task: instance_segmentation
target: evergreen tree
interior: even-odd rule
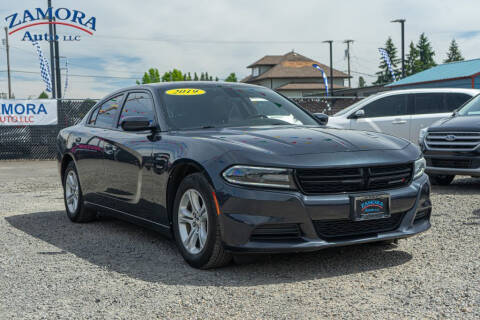
[[[452,39],[447,55],[447,59],[444,60],[444,63],[446,63],[458,61],[462,61],[465,59],[464,58],[461,53],[457,43],[455,39]]]
[[[377,79],[373,84],[377,85],[386,84],[394,81],[394,80],[390,71],[387,64],[382,56],[380,56],[380,61],[379,68],[382,70],[376,73]],[[396,78],[401,74],[397,66],[400,60],[397,57],[397,50],[390,36],[386,42],[384,47],[391,61],[392,68]]]
[[[436,65],[435,61],[434,61],[433,57],[435,54],[428,39],[423,32],[420,36],[419,41],[417,44],[417,48],[419,55],[418,64],[419,70],[417,71],[421,71],[426,70]]]
[[[48,99],[48,95],[45,91],[41,91],[43,92],[39,95],[38,99]]]
[[[194,76],[194,81],[198,81],[199,79],[197,74],[195,71]]]
[[[200,81],[204,81],[205,79],[205,74],[202,72],[200,77]]]
[[[219,80],[219,78],[217,77],[215,77],[215,81],[218,82]]]
[[[209,78],[209,81],[213,81],[213,77],[211,75]]]
[[[208,81],[209,81],[209,76],[207,71],[205,74],[205,80]]]
[[[184,74],[183,76],[183,80],[186,81],[187,81],[187,74]]]
[[[227,82],[237,82],[237,79],[235,73],[230,73],[230,75],[224,80]]]
[[[364,78],[361,76],[359,78],[359,88],[362,88],[366,86],[366,82]]]
[[[187,80],[190,81],[192,80],[191,74],[192,73],[188,72]]]
[[[160,82],[160,78],[158,69],[154,68],[150,68],[148,71],[148,72],[149,73],[145,72],[141,83],[144,84],[151,83],[155,83]],[[136,84],[140,84],[138,80]]]
[[[419,66],[419,52],[416,47],[412,41],[409,46],[409,52],[406,57],[405,66],[405,71],[407,76],[409,76],[419,72],[420,67]]]

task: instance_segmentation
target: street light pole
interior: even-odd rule
[[[395,23],[400,23],[401,25],[401,42],[402,60],[402,77],[403,79],[406,75],[405,72],[405,42],[404,35],[405,29],[404,27],[406,19],[397,19],[390,22]]]
[[[331,96],[334,96],[334,92],[333,75],[333,65],[332,52],[332,48],[333,40],[325,40],[327,41],[323,41],[323,43],[329,43],[330,55],[330,80],[331,86],[330,93],[331,91]]]
[[[52,98],[56,98],[56,84],[55,77],[56,79],[55,70],[55,64],[54,51],[53,32],[52,17],[50,13],[47,20],[50,22],[49,27],[49,35],[50,57],[51,81],[52,97]],[[47,10],[52,7],[51,6],[51,0],[48,0],[47,4],[48,6]],[[47,11],[50,12],[52,11]]]

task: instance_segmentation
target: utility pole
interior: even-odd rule
[[[334,92],[333,75],[333,65],[332,52],[332,48],[333,40],[325,40],[327,41],[323,41],[323,43],[329,43],[330,55],[330,80],[331,86],[330,93],[331,91],[331,96],[334,96]]]
[[[53,28],[53,24],[51,24],[52,20],[52,16],[50,15],[49,14],[48,20],[50,24],[49,25],[49,37],[50,57],[51,81],[52,89],[52,98],[56,98],[55,71],[54,47]],[[47,3],[48,4],[47,11],[49,7],[50,9],[51,7],[51,0],[48,0]]]
[[[62,97],[61,92],[61,75],[60,71],[59,52],[59,46],[56,34],[56,26],[54,23],[53,25],[54,40],[55,54],[55,62],[56,82],[56,87],[57,91],[56,98],[59,99]]]
[[[400,23],[401,25],[401,43],[402,61],[402,78],[406,76],[405,71],[405,44],[404,35],[405,29],[404,27],[406,19],[397,19],[390,22],[395,23]]]
[[[348,79],[348,85],[350,89],[351,87],[351,77],[350,60],[350,43],[352,43],[355,41],[354,40],[350,40],[346,40],[343,42],[347,44],[347,56],[348,74],[349,78]]]
[[[4,28],[5,32],[5,43],[6,49],[7,67],[8,86],[8,98],[11,99],[11,78],[10,67],[9,52],[8,33],[8,28],[6,27]]]

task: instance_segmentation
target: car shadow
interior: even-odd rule
[[[477,195],[480,190],[480,179],[476,178],[466,177],[463,176],[455,179],[450,185],[445,186],[433,185],[431,190],[439,194],[452,194],[459,193],[467,195]]]
[[[327,249],[315,252],[296,254],[287,254],[263,256],[248,264],[232,264],[223,268],[205,271],[192,268],[186,264],[176,248],[175,243],[152,231],[115,219],[108,219],[86,224],[74,224],[69,221],[64,211],[48,211],[5,217],[6,221],[13,227],[54,246],[61,251],[46,251],[36,252],[40,255],[60,255],[64,253],[70,253],[93,264],[143,281],[158,282],[171,285],[216,286],[250,286],[274,283],[285,283],[353,274],[399,266],[411,260],[411,255],[393,246],[363,245]],[[207,271],[210,276],[204,277]]]

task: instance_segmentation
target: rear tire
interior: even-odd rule
[[[183,257],[187,263],[196,268],[205,269],[221,267],[226,265],[232,260],[232,255],[225,251],[222,242],[220,230],[220,226],[213,197],[213,189],[210,185],[205,177],[200,173],[195,173],[185,177],[178,188],[174,204],[173,217],[173,230],[176,243]]]
[[[75,165],[72,160],[68,165],[64,173],[63,178],[64,200],[65,204],[66,212],[69,219],[73,222],[88,222],[92,221],[96,219],[97,212],[94,210],[85,207],[83,199],[83,195],[79,180],[77,171]]]
[[[429,174],[430,182],[434,185],[441,185],[445,186],[448,185],[454,180],[455,176],[456,175],[443,175]]]

